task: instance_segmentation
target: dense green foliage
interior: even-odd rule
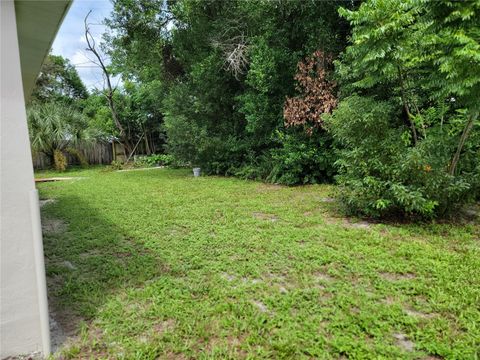
[[[337,63],[343,97],[329,124],[329,129],[343,147],[339,157],[341,195],[349,210],[358,213],[377,216],[398,213],[428,217],[452,212],[459,205],[478,195],[480,176],[480,148],[478,124],[480,84],[480,1],[452,2],[387,0],[364,2],[357,11],[341,10],[342,15],[349,20],[353,28],[351,44]]]
[[[200,167],[205,174],[231,175],[291,185],[337,180],[340,196],[347,212],[369,216],[399,215],[426,218],[446,215],[480,195],[480,25],[480,1],[390,0],[345,1],[237,0],[228,1],[204,0],[115,0],[101,50],[110,57],[108,71],[122,76],[122,86],[109,94],[100,90],[87,94],[73,67],[61,57],[50,56],[38,81],[35,99],[42,104],[47,99],[72,104],[87,116],[88,127],[126,144],[126,159],[135,154],[167,154],[174,157],[174,163]]]
[[[88,94],[87,90],[74,67],[69,60],[57,55],[49,54],[45,60],[40,73],[36,81],[31,97],[31,101],[40,103],[56,101],[67,102],[72,105],[75,101],[87,98]]]
[[[288,184],[314,183],[331,179],[337,169],[342,199],[348,211],[371,216],[399,214],[429,217],[445,214],[478,195],[480,173],[478,124],[480,83],[479,1],[456,2],[377,0],[348,3],[338,1],[232,1],[228,2],[185,0],[174,2],[115,0],[113,16],[108,22],[112,29],[108,37],[110,53],[117,70],[127,77],[132,75],[142,86],[156,82],[161,89],[158,101],[167,138],[167,151],[183,161],[203,168],[206,173],[230,174]],[[338,84],[333,79],[330,62],[334,58]],[[338,103],[337,90],[340,101],[337,111],[330,117],[326,116]],[[324,128],[323,117],[330,119]]]
[[[126,77],[133,77],[142,84],[149,84],[155,81],[162,83],[165,95],[161,99],[164,127],[168,139],[167,150],[182,161],[201,166],[207,173],[244,175],[292,184],[324,181],[332,177],[331,150],[326,147],[331,141],[325,132],[319,132],[319,139],[309,139],[296,129],[285,129],[283,115],[284,98],[295,94],[295,75],[297,63],[306,56],[319,49],[336,55],[343,49],[348,31],[347,23],[340,19],[337,12],[340,2],[294,1],[199,1],[189,0],[174,2],[116,0],[114,4],[114,11],[107,23],[113,31],[107,37],[114,67]]]
[[[85,147],[99,141],[103,140],[110,132],[100,126],[91,119],[85,109],[87,105],[92,103],[87,90],[79,76],[77,71],[70,61],[60,56],[49,54],[43,64],[30,98],[27,111],[27,116],[32,154],[36,155],[39,153],[44,154],[52,166],[58,170],[64,170],[68,167],[67,153],[78,159],[80,165],[88,165],[83,153],[79,150],[79,146]]]
[[[87,127],[87,120],[85,116],[73,106],[60,102],[50,102],[46,103],[34,103],[28,110],[28,124],[32,151],[42,153],[48,157],[52,165],[58,169],[64,170],[67,164],[62,153],[81,144],[85,145],[97,140],[97,133],[92,129]]]

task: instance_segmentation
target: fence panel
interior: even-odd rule
[[[90,165],[103,164],[110,164],[113,159],[112,143],[97,143],[87,147],[80,147],[78,150],[83,154],[87,161]],[[46,169],[52,166],[49,158],[43,154],[39,153],[32,155],[34,169],[38,170],[42,169]],[[65,153],[69,165],[79,165],[79,162],[77,158],[69,153]]]

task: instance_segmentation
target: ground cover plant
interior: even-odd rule
[[[42,218],[50,303],[53,316],[70,336],[56,356],[64,358],[188,359],[227,358],[338,358],[475,359],[480,347],[480,272],[480,221],[467,218],[458,223],[398,224],[371,223],[340,217],[331,187],[324,185],[287,187],[231,178],[209,177],[194,178],[188,170],[156,169],[119,172],[94,169],[67,171],[68,175],[78,179],[37,184],[43,201]],[[36,174],[40,177],[56,176],[55,172]]]

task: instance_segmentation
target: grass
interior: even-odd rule
[[[371,359],[376,358],[414,359],[476,359],[480,354],[480,225],[478,221],[459,224],[357,224],[336,214],[334,202],[327,201],[333,189],[327,186],[283,187],[230,178],[207,177],[193,178],[189,171],[168,169],[125,172],[107,172],[96,169],[67,173],[84,179],[38,184],[42,198],[56,199],[42,207],[46,261],[51,306],[58,320],[72,335],[58,355],[64,358],[186,359],[267,358]],[[58,175],[44,172],[38,177]]]

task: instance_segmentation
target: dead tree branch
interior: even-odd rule
[[[126,132],[119,119],[114,97],[115,90],[112,86],[110,73],[105,64],[105,62],[99,50],[97,49],[95,40],[90,31],[88,19],[92,11],[90,9],[84,20],[84,33],[87,46],[86,51],[91,52],[97,60],[92,62],[99,66],[102,71],[105,83],[104,86],[104,94],[107,99],[108,103],[114,123],[120,134],[120,139],[124,147],[125,156],[127,159],[127,153],[129,154],[128,159],[131,155],[131,146]]]

